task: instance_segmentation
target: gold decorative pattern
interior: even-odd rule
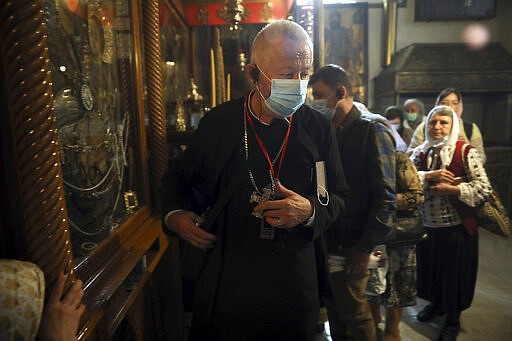
[[[272,10],[270,6],[269,7],[269,3],[265,3],[265,4],[262,9],[260,13],[260,17],[264,19],[265,21],[269,21],[272,17]]]
[[[26,2],[3,1],[0,7],[0,51],[5,90],[10,95],[5,98],[7,109],[5,115],[9,130],[12,134],[12,166],[17,178],[11,180],[18,185],[19,197],[19,206],[27,259],[35,263],[43,269],[48,285],[53,285],[59,273],[65,269],[72,273],[65,285],[69,286],[75,279],[73,261],[64,195],[62,175],[53,104],[51,69],[48,57],[47,36],[42,0]]]
[[[200,24],[205,25],[208,23],[209,19],[209,14],[205,7],[201,6],[198,11],[197,16],[197,20],[198,20]]]
[[[214,27],[214,37],[213,46],[215,50],[215,66],[216,72],[215,70],[216,80],[215,82],[216,86],[216,103],[220,104],[221,103],[225,102],[225,79],[223,51],[221,44],[220,31],[219,27]]]
[[[137,196],[135,192],[132,191],[128,191],[124,193],[124,197],[125,207],[126,210],[131,212],[135,211],[138,207],[139,206]]]
[[[233,13],[230,13],[230,10],[227,4],[225,7],[219,8],[216,12],[217,16],[221,19],[229,23],[232,18]],[[250,16],[251,12],[250,10],[242,6],[243,7],[243,11],[240,15],[240,21],[246,20]]]
[[[159,20],[159,4],[157,0],[143,1],[143,9],[144,44],[147,87],[147,93],[150,127],[148,139],[149,143],[151,179],[151,188],[153,203],[153,208],[158,210],[160,206],[157,193],[160,186],[161,179],[167,167],[168,149],[166,135],[166,126],[165,103],[163,90],[162,59],[160,47]]]

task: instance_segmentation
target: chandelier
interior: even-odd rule
[[[242,20],[248,16],[245,9],[243,5],[243,0],[227,0],[226,6],[225,6],[218,11],[219,18],[228,22],[230,31],[232,31],[236,36],[241,29],[240,25]]]

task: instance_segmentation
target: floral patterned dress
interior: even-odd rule
[[[415,245],[406,245],[408,246],[386,247],[387,259],[387,271],[385,283],[383,283],[382,275],[378,269],[371,269],[370,276],[367,288],[367,294],[373,295],[382,293],[382,288],[386,287],[383,295],[384,303],[387,307],[402,307],[416,305],[416,266]],[[421,183],[415,166],[405,153],[398,151],[396,153],[396,181],[397,203],[397,215],[402,211],[412,211],[417,209],[420,204],[424,202],[424,195]]]
[[[409,245],[390,248],[392,247],[387,248],[389,269],[387,275],[386,306],[391,307],[402,307],[416,305],[416,266],[415,245]],[[412,211],[417,209],[420,204],[424,202],[424,195],[421,183],[416,168],[405,153],[397,151],[396,160],[396,178],[397,206],[398,214],[402,211]]]

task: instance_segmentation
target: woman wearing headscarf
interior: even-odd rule
[[[421,123],[425,122],[426,118],[424,114],[424,106],[423,102],[416,98],[410,98],[405,100],[403,105],[405,110],[405,115],[404,126],[410,128],[414,131],[417,127]]]
[[[459,133],[458,140],[467,142],[479,151],[482,162],[485,164],[486,160],[482,135],[477,125],[473,123],[466,122],[462,120],[463,107],[462,96],[460,92],[453,88],[446,88],[440,92],[436,100],[435,105],[443,105],[451,107],[457,115],[460,129]],[[412,153],[412,150],[424,142],[425,138],[424,129],[425,123],[421,123],[416,129],[407,150],[409,154]]]
[[[478,263],[478,231],[472,208],[484,201],[491,192],[491,186],[486,174],[479,150],[459,140],[460,129],[458,115],[449,106],[436,106],[428,114],[424,132],[427,139],[415,149],[411,158],[415,164],[425,192],[425,202],[419,207],[429,238],[417,245],[417,278],[418,296],[431,302],[417,316],[418,321],[427,322],[437,315],[447,314],[446,320],[438,340],[455,340],[460,330],[460,313],[470,307],[474,294]]]
[[[414,131],[410,128],[405,126],[405,114],[402,108],[395,106],[389,106],[384,113],[385,118],[388,120],[392,127],[392,129],[396,131],[407,145],[410,143],[412,136]]]

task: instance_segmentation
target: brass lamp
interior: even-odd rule
[[[190,87],[186,94],[183,104],[185,116],[186,124],[188,130],[194,130],[198,127],[199,121],[204,115],[205,111],[205,103],[202,95],[198,91],[198,87],[195,83],[193,77],[190,80]]]

